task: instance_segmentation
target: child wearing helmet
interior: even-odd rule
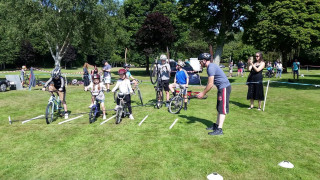
[[[90,106],[88,107],[91,108],[96,100],[98,100],[100,102],[103,112],[103,120],[107,119],[106,118],[106,113],[104,103],[105,99],[105,95],[104,95],[103,91],[106,91],[107,89],[102,81],[101,83],[100,80],[100,75],[98,74],[94,74],[93,77],[93,81],[89,84],[90,85],[85,87],[85,91],[87,91],[89,89],[91,90],[92,96],[91,101],[92,101]]]
[[[132,88],[134,92],[136,85],[137,87],[138,82],[136,80],[131,74],[130,69],[130,65],[129,64],[125,64],[124,67],[126,71],[126,76],[130,81],[130,77],[132,79],[131,82],[132,82],[134,86]]]
[[[173,94],[175,97],[175,93],[174,89],[179,88],[180,88],[181,91],[183,91],[185,106],[184,105],[184,110],[187,110],[187,90],[189,82],[189,77],[187,73],[183,68],[185,64],[181,61],[180,60],[177,64],[177,71],[174,79],[174,83],[169,85],[170,90]]]
[[[162,87],[165,90],[166,94],[166,105],[168,108],[169,104],[169,96],[170,98],[169,89],[169,85],[171,69],[169,63],[167,63],[167,56],[163,54],[160,57],[161,62],[162,63],[157,65],[160,72],[160,78],[158,82],[160,86],[159,86],[161,90],[162,93]]]
[[[44,92],[47,87],[48,87],[49,92],[52,94],[55,92],[58,94],[59,98],[63,105],[64,109],[65,119],[68,119],[67,105],[65,100],[66,92],[65,84],[65,80],[61,75],[61,71],[59,67],[57,67],[52,71],[51,76],[51,78],[46,82],[42,89]]]
[[[129,94],[133,93],[133,92],[130,81],[127,77],[126,75],[127,71],[124,69],[120,69],[118,72],[118,73],[120,77],[115,86],[112,90],[112,92],[115,92],[118,88],[119,90],[119,92],[125,94],[125,98],[124,99],[128,107],[129,113],[130,113],[129,118],[133,120],[134,118],[132,114],[131,99],[131,95]],[[120,100],[121,99],[117,98],[117,106],[114,108],[117,109],[119,104],[120,104]]]

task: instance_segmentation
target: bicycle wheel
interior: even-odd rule
[[[51,102],[47,105],[46,112],[46,123],[49,124],[53,122],[54,112],[54,107],[53,102]]]
[[[183,104],[183,98],[179,96],[174,97],[170,102],[169,107],[169,112],[175,114],[179,113],[182,108]]]
[[[136,89],[138,90],[138,95],[142,106],[143,106],[143,102],[142,95],[140,89]]]
[[[89,122],[90,124],[94,122],[95,122],[96,118],[95,111],[96,108],[94,104],[91,108],[89,115]]]
[[[156,84],[156,83],[158,79],[158,68],[156,63],[152,63],[151,67],[149,68],[150,74],[150,79],[152,84]]]
[[[122,120],[123,110],[122,106],[121,108],[119,107],[116,114],[116,124],[119,124]]]
[[[163,92],[159,90],[158,92],[157,90],[156,97],[156,106],[159,110],[162,106],[163,102]]]

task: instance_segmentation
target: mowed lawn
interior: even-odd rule
[[[0,179],[206,179],[207,175],[216,171],[226,179],[320,179],[320,165],[319,161],[320,153],[320,120],[319,116],[320,88],[308,85],[300,85],[271,82],[268,93],[265,111],[261,112],[256,109],[248,110],[249,102],[246,98],[247,88],[245,84],[246,78],[236,77],[229,78],[232,85],[232,91],[230,101],[230,113],[226,118],[223,136],[209,136],[205,128],[211,125],[216,119],[216,88],[211,89],[206,100],[191,99],[187,112],[183,110],[178,114],[170,114],[166,108],[156,109],[152,104],[155,99],[155,92],[148,76],[143,75],[143,69],[133,68],[132,73],[136,78],[144,80],[140,86],[146,106],[141,107],[136,94],[132,98],[134,121],[126,118],[117,126],[114,118],[102,125],[102,116],[93,124],[89,124],[88,116],[91,93],[83,91],[83,86],[67,86],[67,103],[71,118],[83,115],[81,118],[59,125],[65,119],[59,118],[51,124],[47,125],[44,118],[35,120],[22,124],[22,121],[44,114],[49,94],[40,90],[40,86],[30,90],[0,92]],[[301,71],[306,75],[300,79],[299,83],[320,84],[320,71]],[[115,106],[112,93],[106,93],[106,108],[111,110]],[[294,169],[284,169],[277,164],[286,159],[295,165]],[[205,86],[193,86],[188,89],[195,91],[201,91]],[[292,74],[288,73],[279,81],[287,82],[288,78],[292,78]],[[113,116],[116,112],[109,110],[106,118]],[[203,83],[206,84],[206,73],[202,72]],[[12,118],[13,124],[9,125],[8,116]],[[147,119],[139,126],[142,119],[148,115]],[[177,118],[177,122],[170,130],[169,128]],[[117,78],[115,68],[112,77]],[[76,72],[81,70],[78,69],[66,72]],[[49,77],[44,75],[43,80]],[[272,81],[278,80],[272,77]]]

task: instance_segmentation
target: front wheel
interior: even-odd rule
[[[143,102],[142,95],[140,89],[138,89],[138,95],[142,106],[143,106]]]
[[[51,102],[47,105],[46,112],[46,123],[49,124],[53,122],[54,112],[54,107],[53,102]]]
[[[183,98],[179,96],[174,97],[170,102],[169,107],[169,112],[173,114],[175,114],[179,113],[182,108],[183,104]]]
[[[163,102],[163,92],[161,91],[157,91],[156,96],[156,106],[159,110],[162,106]]]
[[[158,68],[156,63],[152,63],[151,67],[149,68],[150,74],[150,79],[152,84],[156,84],[156,83],[158,79]]]
[[[123,108],[122,107],[118,107],[118,109],[116,115],[116,124],[118,124],[122,121],[122,117],[124,112],[123,113]]]
[[[89,115],[89,122],[90,124],[96,121],[96,117],[95,110],[96,108],[94,104],[91,108]]]

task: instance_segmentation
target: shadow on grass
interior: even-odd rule
[[[241,108],[248,108],[249,106],[249,104],[244,104],[239,102],[233,101],[229,101],[230,103],[235,105]]]
[[[192,123],[199,122],[207,126],[208,127],[212,125],[213,123],[214,122],[205,119],[192,116],[180,115],[179,116],[179,117],[187,119],[189,122],[187,123]]]

